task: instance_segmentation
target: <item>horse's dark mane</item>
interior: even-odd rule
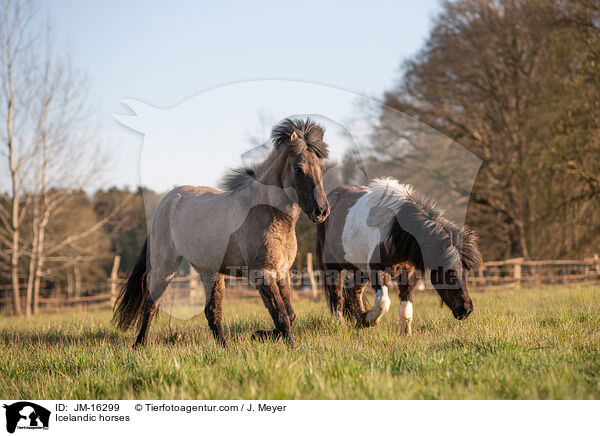
[[[223,177],[220,182],[220,186],[223,190],[227,191],[236,192],[247,186],[250,181],[254,178],[255,174],[255,169],[252,167],[242,167],[238,168],[230,169]]]
[[[436,202],[413,190],[399,205],[398,210],[391,214],[392,221],[385,239],[385,245],[387,249],[394,252],[398,255],[409,258],[416,265],[422,265],[423,261],[422,254],[417,238],[430,246],[443,245],[444,240],[449,240],[450,244],[441,256],[444,257],[448,256],[452,257],[454,252],[459,254],[462,266],[469,270],[475,270],[479,268],[482,260],[478,245],[478,238],[475,232],[467,226],[460,228],[453,222],[444,216],[444,210],[438,206]],[[457,251],[452,250],[454,247]]]
[[[460,250],[463,264],[468,270],[477,270],[481,266],[482,258],[478,245],[479,238],[475,232],[466,225],[460,230],[459,240],[462,240],[462,249]]]
[[[308,150],[312,152],[321,159],[328,158],[328,151],[327,144],[323,142],[324,130],[321,126],[308,117],[306,120],[298,119],[294,120],[287,118],[273,128],[271,136],[273,143],[274,150],[277,150],[285,144],[289,144],[289,149],[292,154],[299,155]],[[223,177],[220,183],[221,188],[227,191],[236,192],[248,185],[262,167],[265,161],[269,159],[270,154],[265,160],[256,163],[251,166],[236,168],[229,170]],[[296,132],[298,138],[292,142],[290,139],[293,132]]]
[[[305,120],[301,119],[294,120],[286,118],[272,129],[272,137],[275,149],[285,144],[289,144],[291,148],[292,153],[299,155],[307,149],[313,152],[321,159],[326,159],[328,156],[328,149],[327,144],[323,141],[324,133],[324,128],[310,118]],[[295,131],[299,138],[290,142],[290,137]]]

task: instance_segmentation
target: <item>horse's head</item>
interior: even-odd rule
[[[398,261],[408,261],[420,271],[430,270],[432,284],[445,304],[450,308],[455,318],[461,320],[466,319],[473,310],[473,303],[469,295],[467,281],[470,270],[477,269],[481,261],[481,256],[478,246],[478,239],[475,233],[467,227],[459,228],[444,216],[444,211],[432,200],[425,197],[415,190],[397,187],[396,191],[406,191],[406,195],[399,195],[396,204],[388,202],[396,212],[390,228],[385,245],[390,252],[395,254]],[[379,200],[376,208],[371,209],[369,217],[375,224],[382,219],[375,219],[384,202]],[[380,181],[371,185],[375,187],[382,186]]]
[[[295,194],[293,199],[310,218],[314,222],[323,222],[329,214],[329,205],[322,181],[323,171],[323,160],[328,156],[327,145],[323,142],[324,131],[322,127],[310,119],[303,120],[293,120],[287,119],[273,128],[273,137],[276,147],[288,147],[287,160],[282,176],[282,183],[284,188],[292,188]]]
[[[476,234],[467,227],[447,232],[445,237],[438,239],[439,246],[427,248],[436,253],[424,253],[424,259],[431,270],[431,282],[443,301],[451,310],[456,319],[463,320],[467,318],[473,310],[473,304],[468,291],[468,276],[471,270],[476,269],[482,261],[478,246]]]

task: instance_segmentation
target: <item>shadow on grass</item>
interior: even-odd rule
[[[0,329],[0,343],[6,346],[14,345],[23,346],[92,345],[110,343],[116,346],[131,346],[137,333],[137,327],[132,328],[124,334],[111,326],[73,330],[59,328],[43,331],[34,331],[22,329]],[[151,326],[148,338],[150,344],[174,346],[175,345],[191,345],[208,341],[214,341],[205,319],[201,317],[195,317],[188,322],[171,326],[159,325]],[[259,329],[270,329],[274,327],[271,319],[247,318],[234,318],[224,323],[225,335],[229,342],[244,342],[249,340],[253,332]],[[297,318],[293,326],[294,335],[324,335],[331,333],[333,325],[330,316],[323,314],[307,314]]]
[[[205,341],[214,341],[213,337],[206,322],[207,321],[199,316],[194,318],[185,324],[179,324],[173,327],[163,327],[154,337],[158,343],[166,345],[173,345]],[[247,342],[256,330],[265,329],[272,329],[274,325],[271,319],[234,317],[234,318],[224,322],[225,337],[228,342]],[[297,318],[293,324],[292,331],[295,336],[329,335],[335,327],[329,314],[303,314]],[[152,329],[149,337],[152,341]]]
[[[77,332],[53,331],[39,332],[6,330],[4,329],[0,331],[0,339],[4,345],[35,346],[45,345],[52,346],[68,344],[72,345],[91,344],[99,344],[105,342],[110,342],[121,345],[126,340],[116,332],[109,329],[97,329],[86,331]]]

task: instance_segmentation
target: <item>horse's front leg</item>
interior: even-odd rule
[[[284,338],[288,344],[293,347],[294,341],[291,331],[291,320],[279,288],[277,277],[275,272],[267,270],[261,270],[254,281],[263,301],[269,312],[275,324],[275,329],[271,330],[259,330],[255,332],[252,337],[259,340]]]
[[[295,321],[296,315],[293,309],[291,302],[291,281],[290,276],[288,272],[283,279],[276,281],[279,288],[284,304],[290,320],[291,325]]]
[[[371,285],[375,293],[375,299],[373,307],[370,311],[363,313],[360,318],[359,327],[367,327],[377,325],[382,317],[389,309],[391,301],[388,295],[388,291],[391,278],[389,274],[381,270],[374,270],[371,275]]]
[[[412,334],[413,309],[412,305],[414,290],[419,280],[414,269],[411,269],[402,273],[398,281],[398,285],[400,302],[399,315],[400,333],[409,336],[413,335]]]

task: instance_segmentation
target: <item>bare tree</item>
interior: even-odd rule
[[[30,86],[33,68],[31,58],[27,53],[32,42],[28,33],[32,17],[28,9],[19,3],[5,2],[1,6],[0,49],[0,75],[2,86],[0,113],[3,119],[3,131],[0,139],[4,146],[3,153],[7,160],[9,172],[9,199],[0,210],[0,217],[4,225],[2,235],[8,249],[2,252],[3,259],[9,261],[13,300],[13,312],[21,315],[19,261],[22,253],[21,226],[23,215],[21,204],[23,197],[23,177],[27,170],[26,162],[32,155],[32,144],[27,134],[31,121],[28,110],[35,95],[34,91]]]
[[[20,294],[21,286],[26,286],[25,315],[36,313],[39,301],[39,293],[46,262],[66,247],[71,247],[101,229],[110,217],[105,217],[83,229],[73,225],[71,234],[64,235],[63,239],[48,238],[47,231],[54,219],[69,219],[69,202],[65,200],[76,191],[90,188],[102,169],[102,158],[99,144],[90,133],[90,109],[85,76],[73,68],[70,56],[57,54],[51,46],[51,30],[38,31],[34,25],[36,14],[29,3],[5,0],[2,6],[2,26],[0,32],[1,67],[0,76],[5,85],[1,97],[2,116],[5,127],[2,138],[10,171],[8,201],[0,205],[0,218],[3,224],[0,233],[0,243],[9,250],[2,252],[3,260],[9,260],[14,314],[20,314],[23,310]],[[64,259],[65,264],[72,265],[81,255],[74,255],[73,259]],[[29,229],[23,228],[25,216]]]

